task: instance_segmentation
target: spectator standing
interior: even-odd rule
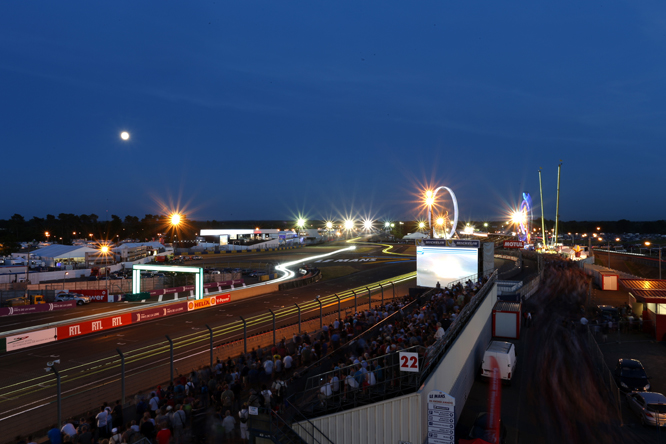
[[[163,422],[160,427],[161,428],[159,432],[157,433],[156,438],[158,444],[169,444],[172,436],[171,432],[167,427],[166,423]]]
[[[152,393],[151,391],[151,397],[149,400],[149,406],[152,418],[153,417],[155,417],[156,413],[157,408],[158,410],[159,404],[159,399],[156,394],[157,393],[153,391]]]
[[[61,430],[62,433],[70,436],[73,437],[75,436],[77,432],[75,427],[73,426],[71,417],[70,419],[69,417],[65,422],[64,420]]]
[[[107,424],[108,414],[104,406],[102,406],[99,413],[96,415],[95,419],[96,419],[99,438],[107,438]]]
[[[112,418],[113,416],[113,424],[112,422],[113,427],[120,428],[124,424],[123,411],[122,405],[120,400],[117,400],[113,409]]]
[[[225,433],[225,437],[227,442],[231,442],[234,436],[234,431],[236,422],[234,417],[231,414],[229,410],[226,410],[224,419],[223,419],[222,423]]]
[[[183,408],[180,404],[176,406],[176,411],[173,415],[172,420],[173,435],[176,442],[179,442],[182,435],[185,427],[187,423],[187,419],[185,411],[184,412]]]
[[[271,407],[272,396],[272,392],[269,390],[265,384],[263,384],[262,387],[261,395],[263,396],[264,400],[264,406],[267,408]]]
[[[122,434],[121,434],[119,429],[114,427],[112,430],[112,434],[110,439],[109,440],[109,444],[120,444],[123,442],[122,439]]]
[[[56,424],[54,424],[47,433],[47,435],[51,443],[52,444],[62,444],[62,440],[61,433],[60,429],[58,428]]]
[[[248,443],[249,437],[249,429],[248,425],[249,417],[248,404],[244,403],[239,413],[240,427],[240,438],[243,443]]]

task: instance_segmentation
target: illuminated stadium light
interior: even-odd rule
[[[344,228],[347,230],[352,230],[354,227],[354,221],[352,220],[346,220],[344,223]]]
[[[170,217],[170,222],[172,226],[177,226],[181,223],[182,219],[182,216],[178,213],[173,213]]]
[[[329,221],[325,223],[325,225],[328,230],[332,229],[333,225],[333,223]]]
[[[437,225],[442,226],[444,223],[444,218],[440,217],[436,220]]]
[[[367,230],[371,230],[373,226],[373,221],[369,220],[365,220],[363,223],[364,228]]]

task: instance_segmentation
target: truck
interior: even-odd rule
[[[3,304],[8,307],[28,305],[37,305],[46,303],[43,295],[29,295],[28,297],[22,296],[24,297],[18,297],[9,299]]]

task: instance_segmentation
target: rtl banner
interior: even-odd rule
[[[57,327],[57,339],[60,340],[111,329],[113,328],[131,325],[132,321],[132,314],[130,313],[93,320],[81,322],[60,327]]]

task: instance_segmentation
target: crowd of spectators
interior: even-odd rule
[[[185,375],[180,375],[167,386],[158,386],[148,394],[135,396],[133,417],[127,418],[120,401],[112,405],[103,404],[98,411],[90,412],[78,420],[68,419],[59,427],[54,425],[47,435],[53,444],[133,444],[145,438],[156,444],[182,444],[212,440],[216,442],[248,442],[248,420],[255,411],[271,409],[276,412],[282,411],[291,386],[302,387],[305,380],[301,375],[304,370],[323,357],[333,357],[326,380],[318,389],[320,403],[338,394],[364,390],[387,379],[398,351],[418,346],[423,356],[441,339],[482,284],[469,282],[448,288],[435,289],[432,298],[421,307],[404,309],[414,298],[410,296],[400,297],[368,310],[350,314],[339,320],[335,320],[314,333],[295,334],[290,340],[283,339],[270,347],[253,349],[248,353],[218,361],[213,367],[204,366]],[[401,312],[375,331],[368,332],[374,325],[397,312]],[[23,444],[27,441],[17,437],[17,444]]]
[[[399,389],[398,385],[410,380],[402,375],[398,367],[398,352],[407,350],[418,353],[423,358],[429,358],[438,347],[448,330],[457,320],[463,307],[468,303],[486,281],[474,282],[469,280],[464,283],[459,283],[449,288],[436,288],[428,301],[420,306],[407,306],[412,298],[406,297],[395,303],[350,315],[344,320],[344,326],[347,332],[348,347],[328,360],[328,369],[323,369],[316,395],[318,407],[326,409],[327,405],[344,403],[360,395],[372,399],[367,396],[374,386],[381,386],[382,390]],[[396,316],[388,323],[364,335],[360,334],[396,311],[400,311],[402,316]],[[313,401],[314,395],[305,393],[305,403]]]

